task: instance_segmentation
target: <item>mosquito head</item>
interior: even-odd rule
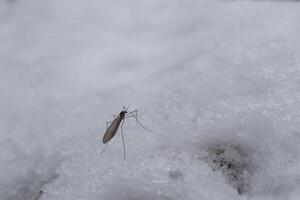
[[[124,105],[123,107],[123,111],[127,111],[127,114],[129,112],[129,108],[130,106],[127,107],[127,109]]]
[[[120,117],[123,118],[124,118],[127,112],[128,111],[121,111],[119,114]]]

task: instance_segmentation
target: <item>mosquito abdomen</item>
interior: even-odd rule
[[[119,127],[122,120],[120,117],[117,117],[117,118],[113,120],[113,121],[106,131],[104,136],[103,139],[103,143],[105,144],[111,140],[115,135]]]

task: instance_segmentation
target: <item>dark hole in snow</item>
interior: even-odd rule
[[[242,194],[249,193],[250,189],[250,180],[249,161],[249,157],[246,152],[242,148],[235,145],[227,144],[218,144],[216,145],[212,145],[207,148],[207,160],[211,167],[213,171],[220,171],[224,177],[227,183],[237,190],[240,195]]]
[[[176,181],[183,180],[183,173],[179,170],[171,170],[173,171],[169,171],[168,176],[172,179]]]

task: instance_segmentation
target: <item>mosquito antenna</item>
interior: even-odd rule
[[[123,125],[125,121],[123,119],[121,126],[121,132],[123,144],[123,148],[124,156],[124,161],[126,158],[126,150],[124,137],[123,130]]]
[[[130,113],[129,108],[131,105],[130,105],[126,108],[127,107],[123,106],[123,111],[127,111],[129,114],[129,111]]]

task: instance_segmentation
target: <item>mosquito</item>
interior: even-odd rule
[[[125,161],[126,157],[126,150],[124,137],[123,130],[123,126],[126,118],[134,117],[136,119],[136,123],[142,127],[146,130],[151,132],[152,130],[148,128],[147,128],[139,121],[138,116],[138,111],[137,109],[130,112],[130,111],[123,106],[123,110],[117,115],[114,115],[114,118],[115,117],[113,121],[107,122],[107,128],[105,133],[103,137],[103,144],[107,144],[106,145],[104,149],[101,153],[102,155],[106,149],[108,145],[108,142],[115,136],[120,126],[121,128],[121,132],[123,145],[124,159]]]

